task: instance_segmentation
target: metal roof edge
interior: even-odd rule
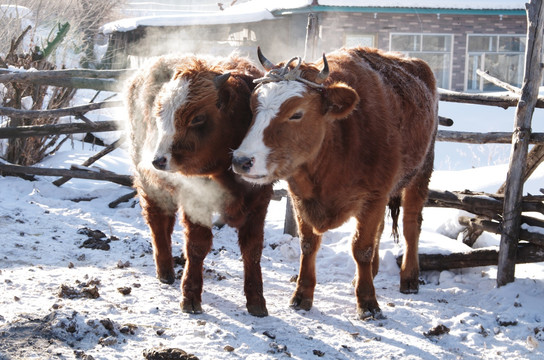
[[[295,14],[301,14],[313,12],[348,12],[352,13],[356,12],[365,13],[406,13],[410,14],[414,13],[421,14],[445,14],[468,15],[526,15],[526,11],[523,9],[466,9],[444,8],[418,8],[396,7],[371,7],[349,6],[337,6],[312,5],[293,9],[277,9],[272,11],[273,16],[281,16]]]

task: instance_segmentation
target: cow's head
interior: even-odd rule
[[[248,85],[251,81],[244,81],[225,70],[218,68],[212,68],[200,60],[195,60],[193,64],[178,69],[170,81],[162,87],[155,103],[155,114],[158,131],[158,139],[152,163],[157,170],[178,171],[187,175],[213,175],[230,168],[231,158],[231,151],[239,145],[250,124],[251,118],[249,98],[252,89]]]
[[[292,176],[298,167],[314,159],[319,152],[328,127],[334,121],[347,117],[354,109],[359,101],[359,96],[352,88],[341,82],[334,82],[328,79],[329,67],[325,54],[321,63],[311,64],[302,63],[299,57],[275,66],[263,56],[259,50],[258,54],[262,65],[268,72],[254,91],[251,98],[251,106],[253,113],[253,120],[251,128],[240,146],[233,154],[233,169],[247,181],[259,184],[269,183]],[[299,62],[292,66],[295,61]]]

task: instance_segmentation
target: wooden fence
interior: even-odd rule
[[[524,214],[528,212],[538,212],[544,215],[544,196],[522,196],[523,183],[544,159],[544,133],[531,133],[531,119],[534,108],[544,108],[544,98],[538,98],[538,86],[542,77],[541,62],[542,24],[534,20],[542,17],[542,1],[533,0],[528,7],[528,35],[525,78],[523,87],[519,90],[479,71],[480,75],[509,91],[507,95],[485,94],[472,94],[440,90],[440,100],[506,108],[516,106],[515,132],[478,133],[451,131],[440,129],[436,141],[445,141],[478,144],[495,143],[512,143],[512,155],[506,182],[493,194],[430,190],[426,206],[455,208],[465,210],[476,216],[472,218],[462,217],[459,222],[467,228],[465,240],[469,245],[484,231],[501,234],[500,251],[478,250],[465,254],[437,255],[420,255],[420,266],[422,270],[439,270],[471,266],[498,265],[498,286],[514,281],[514,268],[516,263],[544,261],[544,233],[522,229],[521,224],[544,228],[544,221]],[[62,109],[33,111],[0,107],[0,115],[12,118],[20,117],[36,119],[46,117],[72,116],[80,121],[68,124],[36,125],[0,128],[0,139],[10,139],[23,137],[111,131],[121,130],[119,121],[90,121],[84,114],[99,109],[122,106],[120,101],[106,101]],[[14,71],[0,68],[0,83],[16,82],[111,91],[120,91],[123,78],[133,70],[84,70]],[[102,170],[89,168],[96,160],[114,150],[124,142],[121,138],[81,164],[70,169],[49,169],[15,165],[0,161],[0,175],[15,175],[31,179],[34,175],[59,177],[53,183],[59,187],[71,178],[78,178],[109,181],[128,186],[132,186],[132,178],[128,175],[121,175]],[[285,225],[286,232],[296,235],[291,206],[288,201]],[[126,201],[136,194],[131,191],[109,206],[113,207],[122,201]],[[452,119],[440,118],[440,126],[452,125]],[[276,200],[286,196],[287,192],[283,190],[275,193]],[[529,153],[528,144],[536,144]]]

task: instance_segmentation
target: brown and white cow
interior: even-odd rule
[[[260,262],[263,245],[265,215],[272,192],[271,186],[255,186],[244,181],[231,170],[232,150],[239,146],[251,123],[250,94],[255,86],[253,80],[263,74],[252,63],[243,58],[235,56],[221,60],[192,57],[160,57],[131,78],[125,97],[129,120],[127,125],[130,141],[135,180],[144,216],[151,230],[155,264],[158,278],[165,283],[173,283],[175,279],[171,242],[176,213],[180,212],[185,231],[185,251],[186,263],[181,287],[183,296],[181,307],[184,312],[202,313],[201,303],[203,262],[212,245],[212,215],[219,214],[223,222],[237,229],[244,266],[244,289],[249,313],[256,316],[267,316],[267,311],[263,291]]]
[[[437,93],[433,73],[425,62],[367,48],[350,48],[332,52],[315,64],[301,63],[300,57],[275,66],[259,53],[259,58],[268,72],[252,94],[253,123],[244,141],[234,153],[233,168],[246,180],[255,184],[266,184],[286,178],[296,213],[301,244],[301,264],[296,289],[291,299],[291,307],[307,310],[311,308],[316,280],[316,256],[323,232],[339,226],[351,217],[358,219],[351,247],[357,268],[356,285],[357,310],[360,318],[381,316],[373,282],[379,266],[378,244],[382,232],[386,204],[391,206],[395,225],[401,199],[404,211],[403,228],[406,246],[400,273],[400,292],[417,293],[419,284],[418,243],[422,220],[422,209],[427,197],[429,179],[433,169],[434,143],[437,127]]]

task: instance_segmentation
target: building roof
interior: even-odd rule
[[[525,3],[529,0],[337,0],[319,0],[317,4],[324,6],[366,7],[381,7],[404,8],[421,8],[444,9],[507,9],[525,10]],[[281,2],[289,3],[291,1],[286,1],[282,0]],[[304,2],[312,4],[312,0]]]
[[[468,13],[509,14],[525,14],[525,0],[450,0],[446,1],[440,0],[320,0],[316,2],[312,0],[249,0],[229,7],[222,11],[218,10],[209,12],[197,11],[186,11],[169,15],[136,17],[123,19],[106,24],[102,28],[102,32],[106,34],[114,32],[124,32],[132,30],[140,26],[179,26],[232,24],[257,22],[265,20],[271,20],[278,16],[294,13],[337,11],[358,12],[413,12]]]

